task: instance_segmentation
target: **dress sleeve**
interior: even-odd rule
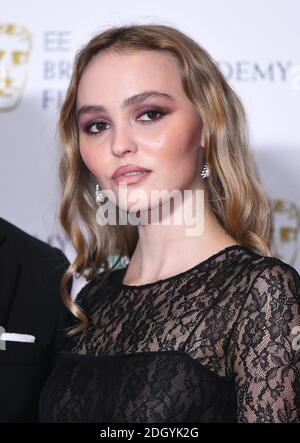
[[[236,388],[238,408],[238,422],[244,422],[285,423],[300,422],[300,277],[295,269],[281,261],[274,261],[256,277],[250,288],[246,301],[233,328],[232,367]]]

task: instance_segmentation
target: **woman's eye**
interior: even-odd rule
[[[165,113],[161,111],[154,110],[151,110],[144,112],[141,116],[147,115],[150,116],[150,119],[151,120],[141,120],[143,121],[147,121],[153,123],[154,123],[162,118]],[[157,118],[155,118],[151,117],[151,116],[159,114],[160,116]]]
[[[138,120],[147,123],[155,123],[161,119],[166,113],[161,111],[153,110],[149,110],[143,113],[142,113]],[[84,131],[90,135],[96,135],[101,133],[106,129],[105,126],[107,123],[103,121],[99,121],[97,122],[89,123],[84,127]],[[148,118],[146,119],[141,119],[142,116],[148,116]]]
[[[85,132],[89,133],[90,134],[95,135],[101,132],[102,132],[103,128],[101,128],[101,125],[105,125],[108,123],[100,121],[98,122],[92,123],[85,126]]]

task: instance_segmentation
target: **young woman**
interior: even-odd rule
[[[299,422],[299,379],[300,367],[298,343],[300,326],[299,299],[300,276],[293,267],[272,256],[268,248],[270,233],[270,209],[267,197],[259,182],[248,146],[245,118],[241,103],[207,52],[181,31],[168,26],[151,24],[113,27],[97,35],[77,53],[70,85],[60,115],[60,129],[63,145],[60,174],[64,192],[61,207],[61,221],[78,254],[65,275],[62,285],[65,302],[74,315],[64,348],[40,398],[40,420],[54,422],[182,422]],[[196,213],[196,219],[203,227],[191,236],[188,232],[190,217],[182,217],[182,223],[174,223],[175,216],[185,211],[190,203],[194,210],[203,196],[203,205]],[[89,281],[73,304],[65,287],[74,272],[86,276]],[[98,203],[113,203],[118,212],[117,223],[99,223],[95,190]],[[120,223],[122,212],[136,217],[137,223]],[[171,201],[168,212],[159,213],[155,223],[151,222],[155,210],[166,208]],[[183,198],[175,203],[169,195],[176,190]],[[128,258],[127,267],[116,268],[123,256]],[[108,261],[113,254],[120,257],[113,266]],[[161,197],[152,199],[154,191],[166,191]]]

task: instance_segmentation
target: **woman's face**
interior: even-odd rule
[[[112,190],[117,200],[120,196],[120,187],[111,177],[117,168],[129,164],[137,165],[152,171],[140,182],[120,186],[127,186],[126,202],[122,197],[118,202],[118,207],[129,210],[137,200],[136,195],[143,195],[138,201],[139,210],[154,208],[151,204],[151,190],[166,190],[170,192],[174,190],[199,189],[204,187],[199,172],[199,155],[202,155],[202,124],[195,109],[184,93],[176,60],[169,54],[158,51],[148,51],[140,50],[126,52],[121,54],[112,51],[97,54],[84,71],[78,87],[77,101],[80,153],[87,167],[95,177],[103,190]],[[122,104],[126,99],[148,91],[155,91],[164,95],[151,95],[144,99]],[[165,197],[159,201],[164,203]]]

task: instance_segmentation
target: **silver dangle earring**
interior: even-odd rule
[[[210,173],[210,171],[207,163],[205,163],[204,167],[201,173],[201,177],[204,179],[208,177],[209,177]]]
[[[100,205],[104,202],[106,197],[104,193],[103,193],[99,184],[96,184],[95,197],[96,202],[99,206]]]

